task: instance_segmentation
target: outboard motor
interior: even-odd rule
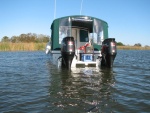
[[[71,68],[72,61],[74,57],[75,53],[75,45],[74,38],[72,37],[66,37],[64,38],[63,39],[61,44],[61,48],[62,62],[62,66],[66,66],[67,68]]]
[[[105,39],[102,44],[102,50],[101,48],[102,57],[101,66],[106,66],[111,68],[113,65],[113,63],[117,53],[116,43],[114,38],[107,38],[109,39]]]

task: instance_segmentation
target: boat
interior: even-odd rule
[[[117,53],[116,43],[115,38],[108,38],[108,25],[106,21],[94,17],[82,15],[74,15],[72,16],[67,16],[55,19],[52,23],[51,26],[51,40],[47,43],[46,48],[46,54],[50,54],[51,60],[52,62],[60,67],[68,68],[69,69],[79,67],[107,67],[111,68],[113,67],[113,63]]]

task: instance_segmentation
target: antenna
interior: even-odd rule
[[[81,0],[81,4],[80,13],[81,16],[82,8],[83,0]]]
[[[54,20],[56,17],[56,0],[54,0]]]

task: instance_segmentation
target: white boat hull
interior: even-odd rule
[[[94,55],[94,57],[92,61],[84,60],[86,61],[80,60],[78,59],[77,55],[75,55],[72,61],[71,68],[82,67],[100,67],[101,65],[101,59],[97,57],[100,56],[100,52],[98,51],[96,51]],[[62,60],[63,60],[61,56],[61,51],[51,51],[50,54],[51,58],[51,62],[59,67],[62,67]]]

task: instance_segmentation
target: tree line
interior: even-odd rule
[[[125,45],[121,42],[117,42],[117,44],[116,42],[117,46],[127,46]],[[140,43],[135,43],[134,46],[138,47],[142,47],[142,44]],[[145,47],[150,47],[147,45],[145,45]]]
[[[26,34],[21,34],[18,36],[12,36],[10,39],[8,36],[4,36],[1,40],[1,42],[10,42],[14,43],[25,42],[29,43],[32,42],[39,43],[43,42],[46,43],[50,40],[50,36],[41,34],[32,33],[28,33]],[[117,42],[117,46],[126,46],[121,42]],[[136,46],[140,47],[143,46],[139,43],[137,43],[133,45]],[[148,47],[150,46],[145,45]]]
[[[1,42],[10,42],[14,43],[25,42],[29,43],[32,42],[39,43],[44,42],[48,42],[50,40],[50,36],[41,34],[32,33],[28,33],[26,34],[21,34],[18,36],[12,36],[10,39],[8,36],[4,36],[1,40]]]

